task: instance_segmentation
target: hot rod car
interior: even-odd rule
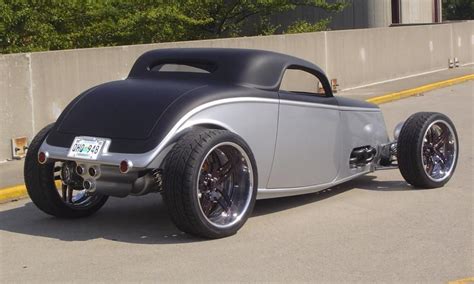
[[[257,198],[271,198],[310,193],[332,187],[378,169],[399,168],[405,180],[416,188],[442,187],[451,177],[456,167],[459,146],[455,127],[448,117],[439,113],[416,113],[396,127],[393,140],[389,139],[380,109],[372,103],[334,96],[329,82],[322,70],[314,64],[291,56],[267,51],[244,49],[191,48],[187,49],[165,49],[149,51],[138,58],[126,79],[107,83],[91,88],[74,99],[64,110],[55,123],[47,126],[36,135],[31,144],[25,161],[24,176],[29,195],[39,209],[53,216],[71,218],[88,216],[103,206],[109,196],[121,197],[161,192],[172,220],[181,231],[208,238],[224,237],[236,233],[248,219]],[[286,70],[298,70],[319,80],[321,87],[314,86],[314,92],[291,92],[279,88]]]

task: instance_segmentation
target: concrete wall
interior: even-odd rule
[[[416,26],[393,28],[384,28],[355,30],[350,32],[344,31],[338,31],[327,33],[328,66],[326,70],[331,77],[337,77],[342,87],[348,87],[405,76],[447,67],[447,59],[453,55],[450,45],[452,25],[432,25],[428,26]],[[472,62],[472,44],[469,51],[469,46],[465,46],[469,52],[462,51],[462,62]],[[467,32],[462,32],[461,38],[466,38],[472,30]]]
[[[34,123],[32,107],[33,100],[31,91],[30,64],[30,54],[20,54],[14,55],[0,56],[0,150],[0,161],[11,158],[11,137],[17,137],[26,136],[30,138],[34,135]]]
[[[348,88],[357,86],[429,71],[447,68],[448,58],[457,56],[462,64],[474,62],[474,21],[452,24],[324,32],[314,33],[226,39],[100,48],[32,53],[0,56],[0,161],[11,158],[10,141],[11,137],[26,136],[30,138],[43,127],[55,120],[70,100],[86,89],[103,82],[125,78],[136,58],[145,51],[157,48],[184,47],[225,47],[265,49],[294,55],[315,63],[325,70],[330,78],[337,78],[341,88]]]
[[[470,62],[474,62],[474,54],[473,50],[474,42],[474,21],[468,21],[470,22],[459,23],[455,25],[450,25],[451,31],[452,55],[458,57],[461,63]]]

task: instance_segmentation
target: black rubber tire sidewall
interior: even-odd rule
[[[433,112],[420,112],[414,114],[407,119],[402,128],[397,143],[397,158],[400,171],[405,180],[410,184],[417,188],[434,188],[441,187],[447,183],[450,180],[454,173],[457,165],[459,152],[459,141],[455,126],[451,120],[444,114]],[[424,135],[431,123],[438,120],[442,120],[451,126],[456,142],[456,159],[450,175],[445,179],[441,181],[434,181],[428,177],[423,167],[421,152],[421,150],[423,143]]]

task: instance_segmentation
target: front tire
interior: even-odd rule
[[[164,198],[171,219],[180,230],[198,236],[208,238],[221,238],[235,234],[244,224],[252,212],[255,203],[257,190],[257,170],[255,160],[249,147],[242,138],[226,130],[206,129],[199,128],[193,130],[180,139],[167,156],[164,172]]]
[[[444,114],[432,112],[422,112],[411,115],[403,126],[400,133],[397,143],[397,157],[400,171],[405,180],[410,184],[419,188],[434,188],[441,187],[449,181],[455,170],[457,163],[459,149],[457,133],[454,125],[450,119]]]
[[[75,191],[61,183],[60,174],[62,163],[51,161],[41,164],[38,161],[38,153],[41,145],[47,136],[54,124],[50,124],[44,128],[35,136],[30,145],[25,159],[24,170],[24,176],[26,188],[29,195],[34,204],[41,210],[47,214],[62,218],[76,218],[89,216],[101,208],[107,200],[108,196],[100,195],[87,196],[85,190],[79,191]],[[56,180],[60,185],[58,190]],[[58,191],[61,190],[62,196]]]

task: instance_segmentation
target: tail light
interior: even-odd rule
[[[120,162],[119,169],[121,173],[125,173],[129,172],[129,171],[133,166],[132,162],[128,160],[124,160]]]
[[[48,156],[49,155],[45,152],[39,152],[38,157],[38,161],[41,165],[42,164],[46,163]]]

